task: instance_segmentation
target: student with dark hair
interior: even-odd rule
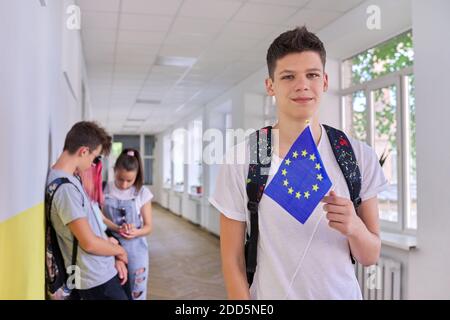
[[[88,170],[102,154],[107,155],[111,147],[111,138],[104,129],[93,122],[82,121],[75,124],[68,133],[66,137],[63,152],[52,167],[47,178],[48,189],[57,186],[51,202],[50,221],[55,231],[58,243],[66,269],[75,261],[80,273],[74,275],[80,277],[78,292],[82,300],[128,300],[122,285],[127,280],[123,273],[126,271],[127,255],[126,251],[119,245],[109,241],[85,191],[77,174]],[[60,183],[63,179],[66,183]]]
[[[153,196],[149,189],[143,186],[143,170],[142,161],[139,152],[134,149],[124,149],[116,161],[114,168],[114,181],[109,182],[105,188],[105,197],[103,211],[105,218],[105,223],[108,227],[119,240],[122,246],[126,249],[128,256],[128,275],[131,291],[131,295],[134,300],[146,300],[147,296],[147,291],[149,260],[147,237],[152,232],[152,213],[151,200]]]
[[[238,145],[228,155],[218,174],[215,191],[210,201],[221,213],[221,226],[220,232],[222,265],[229,299],[362,299],[361,293],[352,262],[352,258],[365,266],[375,264],[380,254],[381,243],[379,234],[378,205],[377,194],[385,188],[387,183],[375,152],[364,143],[348,137],[341,131],[319,123],[318,112],[323,94],[328,88],[328,76],[325,71],[326,53],[322,41],[303,26],[283,33],[273,41],[267,52],[268,77],[265,82],[268,95],[276,98],[278,123],[273,127],[267,127],[258,131],[259,135],[272,136],[273,145],[267,137],[267,167],[259,160],[252,162],[257,155],[265,157],[260,148],[254,149],[250,139]],[[310,130],[310,141],[320,156],[328,175],[331,191],[322,198],[322,204],[312,207],[306,222],[299,223],[285,208],[265,193],[279,170],[298,158],[304,157],[309,164],[316,159],[315,151],[310,156],[309,151],[289,152],[304,130]],[[309,198],[324,178],[319,173],[314,188],[303,193],[293,191],[291,187],[279,190],[287,195],[286,203],[295,207]],[[237,163],[232,156],[245,151],[246,159],[245,164]],[[244,245],[247,232],[247,243],[254,246]],[[281,171],[284,176],[290,169]],[[316,169],[322,169],[320,165],[316,163]],[[290,186],[286,178],[284,186]],[[290,177],[295,183],[296,176]]]

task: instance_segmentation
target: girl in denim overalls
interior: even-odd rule
[[[142,162],[138,151],[133,149],[124,149],[116,161],[114,168],[115,178],[113,182],[108,183],[105,189],[105,197],[103,211],[106,218],[105,222],[108,227],[119,240],[121,244],[127,252],[128,256],[128,277],[131,289],[132,298],[135,300],[145,300],[147,296],[147,290],[149,259],[148,246],[146,236],[150,234],[152,227],[151,200],[153,196],[149,190],[143,186],[143,177]]]

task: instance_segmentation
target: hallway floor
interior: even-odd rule
[[[221,268],[219,239],[215,236],[197,226],[161,207],[157,204],[153,204],[153,231],[149,238],[150,264],[148,290],[148,300],[173,299],[184,299],[188,300],[203,299],[226,299],[226,295]]]

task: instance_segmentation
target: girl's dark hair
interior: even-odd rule
[[[270,46],[268,50],[266,59],[270,78],[274,80],[274,73],[277,61],[282,58],[291,53],[300,53],[306,51],[312,51],[318,53],[324,68],[325,68],[326,58],[326,51],[322,42],[315,34],[307,30],[305,26],[301,27],[298,27],[292,30],[284,32],[277,37]]]
[[[127,171],[137,171],[136,181],[135,179],[134,185],[136,189],[136,192],[139,192],[143,185],[143,167],[141,158],[139,152],[135,149],[129,148],[125,148],[121,153],[116,161],[114,166],[114,170],[123,169]]]

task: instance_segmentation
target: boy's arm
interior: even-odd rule
[[[103,214],[102,215],[103,221],[105,225],[106,225],[108,229],[117,233],[121,232],[120,231],[120,227],[114,223],[114,222],[109,219],[104,215],[102,210],[99,211]]]
[[[354,258],[360,263],[365,266],[373,265],[378,261],[381,248],[381,241],[379,235],[378,200],[376,196],[362,202],[358,209],[358,216],[356,213],[352,202],[348,199],[337,196],[335,192],[331,191],[329,196],[325,196],[323,200],[326,203],[323,208],[327,214],[326,216],[329,221],[329,226],[334,229],[340,232],[348,238],[351,252]]]
[[[81,248],[85,251],[89,253],[94,255],[109,256],[116,256],[120,260],[126,263],[128,262],[127,257],[126,251],[120,245],[114,244],[107,240],[99,237],[94,234],[89,225],[87,218],[80,218],[73,221],[68,224],[69,229],[78,241]]]
[[[221,214],[220,221],[220,242],[221,250],[222,266],[228,299],[238,300],[250,299],[249,289],[246,275],[246,271],[244,251],[244,244],[246,223],[228,218],[223,214]]]
[[[358,209],[358,217],[363,223],[360,227],[359,231],[348,237],[351,251],[355,259],[364,266],[374,265],[379,259],[381,248],[381,240],[379,234],[380,234],[379,219],[378,199],[376,196],[362,202]]]

